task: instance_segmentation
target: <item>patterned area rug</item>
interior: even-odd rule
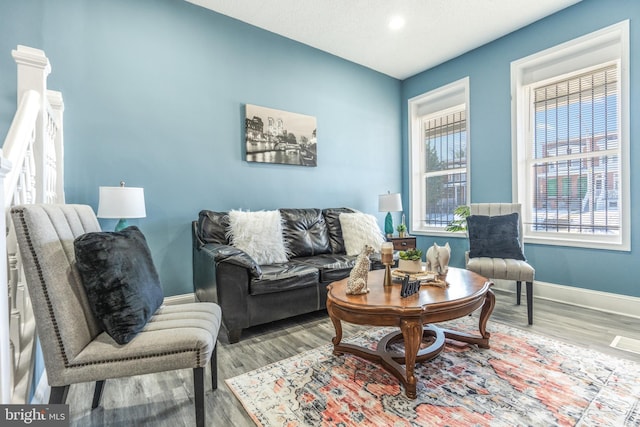
[[[487,328],[491,333],[491,349],[480,349],[460,343],[448,342],[443,352],[433,360],[416,366],[418,378],[417,400],[406,399],[404,389],[397,379],[378,365],[352,355],[334,356],[330,344],[225,381],[258,426],[270,427],[321,426],[614,426],[640,426],[640,364],[567,344],[490,321]],[[390,328],[374,328],[344,341],[373,348],[378,340],[389,332]],[[466,317],[443,325],[455,329],[475,332],[477,318]]]

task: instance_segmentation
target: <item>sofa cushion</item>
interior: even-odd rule
[[[381,245],[385,240],[376,219],[373,215],[357,212],[359,213],[342,213],[339,215],[346,252],[347,255],[358,255],[362,250],[365,245],[372,246],[376,252],[380,252]]]
[[[346,278],[348,277],[355,263],[356,256],[350,256],[343,254],[326,254],[317,256],[304,258],[296,258],[295,262],[311,266],[320,272],[320,282],[324,283],[328,283]]]
[[[467,224],[470,247],[469,257],[474,258],[483,257],[512,259],[525,261],[519,239],[519,220],[518,213],[515,212],[510,214],[493,216],[472,215],[467,218]]]
[[[263,265],[286,262],[288,259],[282,235],[282,219],[279,210],[250,212],[233,210],[229,212],[230,238],[231,244],[235,247],[244,251],[252,257],[258,264]]]
[[[329,239],[332,252],[342,254],[346,253],[339,217],[340,213],[351,213],[356,212],[352,209],[342,207],[344,208],[327,208],[322,211],[329,235]]]
[[[266,265],[262,266],[262,276],[258,279],[255,278],[250,281],[250,295],[257,295],[278,292],[282,292],[294,289],[317,285],[319,281],[319,273],[318,269],[312,266],[294,262],[286,262],[286,263]]]
[[[329,241],[329,235],[325,220],[320,209],[280,209],[280,213],[283,220],[283,237],[285,245],[288,249],[290,257],[299,257],[312,256],[320,254],[330,253],[331,249]]]
[[[88,301],[92,311],[106,332],[119,344],[125,344],[131,341],[144,327],[163,301],[163,291],[144,236],[137,227],[132,226],[118,232],[94,232],[81,235],[74,242],[76,265],[85,288]]]
[[[204,243],[229,244],[227,236],[229,225],[229,218],[227,212],[218,212],[207,210],[201,210],[199,214],[197,225],[197,234]]]

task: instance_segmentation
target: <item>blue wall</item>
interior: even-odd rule
[[[536,279],[541,281],[639,297],[640,289],[637,285],[640,274],[640,262],[638,247],[640,243],[640,228],[633,220],[640,208],[640,170],[636,167],[640,162],[640,152],[636,143],[640,137],[640,121],[633,119],[640,110],[640,57],[637,53],[640,48],[640,3],[636,0],[583,0],[582,2],[500,39],[404,81],[402,85],[402,122],[407,123],[407,100],[466,76],[470,76],[471,202],[510,202],[512,198],[511,178],[512,174],[511,143],[510,62],[581,36],[626,19],[630,19],[631,143],[631,172],[632,252],[610,251],[527,244],[525,250],[528,259],[536,270]],[[407,128],[402,126],[403,150],[403,198],[408,200],[408,179]],[[452,249],[453,264],[464,266],[463,254],[467,244],[466,239],[449,239]],[[418,246],[427,247],[435,241],[442,244],[446,239],[420,236]]]
[[[200,209],[209,209],[350,206],[377,215],[382,226],[382,214],[377,213],[377,194],[404,189],[403,199],[408,202],[407,99],[470,75],[471,106],[471,197],[473,202],[511,201],[511,147],[510,62],[628,18],[631,26],[631,116],[639,109],[638,60],[640,8],[636,0],[587,0],[446,63],[401,82],[314,49],[178,0],[58,0],[23,0],[19,2],[0,2],[0,135],[5,135],[15,108],[15,65],[9,53],[18,43],[44,49],[52,62],[51,88],[62,91],[65,99],[66,188],[67,202],[97,205],[97,187],[116,184],[123,178],[128,185],[145,187],[148,217],[135,221],[147,236],[167,295],[191,292],[191,264],[189,224]],[[242,159],[243,107],[246,102],[316,116],[318,120],[319,155],[317,168],[247,163]],[[541,281],[636,296],[640,294],[632,279],[640,273],[637,252],[607,251],[527,244],[526,252]],[[467,240],[452,238],[453,264],[461,267]],[[631,169],[632,212],[637,212],[640,172]],[[634,137],[640,135],[639,122],[631,121],[631,165],[639,164],[640,150],[634,149]],[[632,250],[640,243],[640,229],[632,228]],[[435,238],[419,236],[419,247],[427,248]],[[102,221],[105,229],[113,228],[113,221]]]
[[[15,110],[15,65],[10,53],[19,43],[44,50],[53,65],[48,87],[63,92],[65,104],[65,186],[67,203],[85,203],[97,208],[98,187],[126,181],[128,186],[140,186],[145,188],[147,218],[129,222],[140,226],[147,237],[166,295],[192,292],[190,223],[201,209],[226,210],[236,208],[256,210],[283,207],[328,207],[349,206],[376,215],[382,226],[384,213],[377,213],[377,194],[401,190],[400,81],[290,40],[179,0],[25,0],[16,2],[0,2],[0,135],[5,135]],[[318,168],[250,163],[243,161],[244,105],[248,103],[315,116],[318,124]],[[102,221],[103,229],[113,229],[115,221]]]

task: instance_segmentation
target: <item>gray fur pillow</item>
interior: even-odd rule
[[[77,267],[83,282],[91,309],[105,331],[119,344],[125,344],[131,341],[144,327],[163,301],[163,291],[144,236],[136,226],[130,226],[119,232],[93,232],[82,235],[75,239],[74,244]]]

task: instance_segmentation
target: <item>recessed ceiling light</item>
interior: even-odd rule
[[[404,27],[405,23],[405,19],[401,16],[397,15],[391,18],[389,22],[389,28],[392,30],[398,30]]]

